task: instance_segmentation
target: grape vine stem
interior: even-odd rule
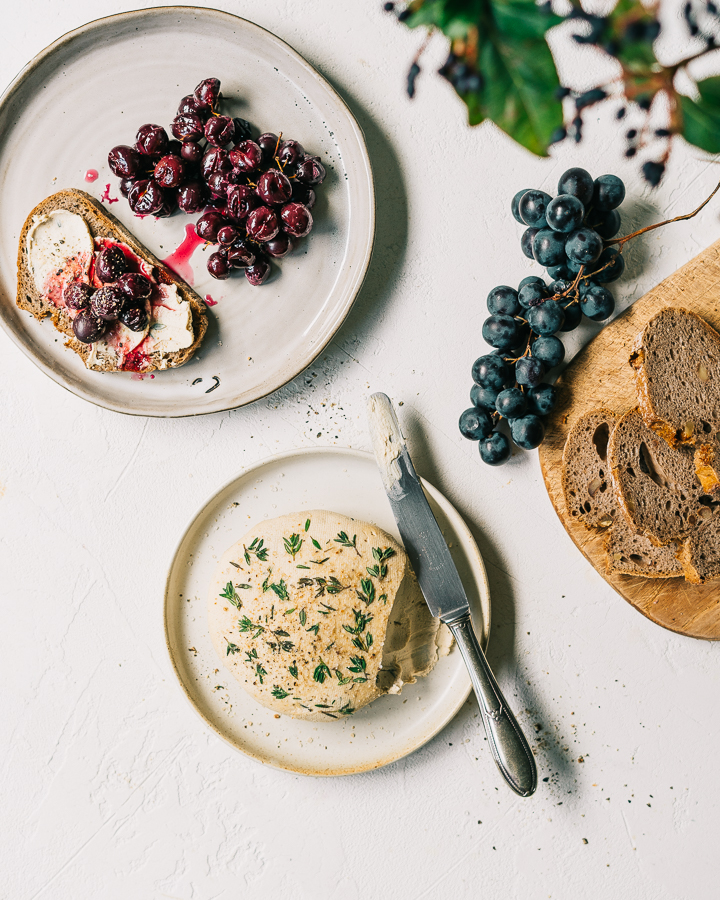
[[[716,186],[709,196],[692,212],[685,214],[647,226],[621,238],[616,238],[605,242],[605,246],[618,245],[621,251],[625,244],[632,239],[643,234],[672,223],[690,219],[694,217],[704,208],[720,189],[720,181]]]

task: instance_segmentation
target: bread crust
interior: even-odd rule
[[[66,311],[45,300],[35,286],[28,260],[26,238],[34,217],[48,214],[55,210],[61,209],[81,215],[87,224],[93,238],[102,237],[123,242],[146,263],[159,269],[168,282],[175,285],[180,296],[190,304],[194,339],[190,347],[167,354],[156,352],[148,355],[148,366],[142,369],[143,373],[179,367],[194,355],[206,332],[208,323],[205,303],[186,283],[172,272],[131,234],[112,214],[105,210],[95,198],[81,190],[66,189],[49,196],[35,207],[28,216],[20,233],[17,262],[18,275],[16,305],[40,320],[50,317],[54,327],[66,336],[65,346],[77,353],[86,365],[92,346],[78,341],[72,330],[72,320]],[[115,372],[124,370],[104,365],[91,370]]]

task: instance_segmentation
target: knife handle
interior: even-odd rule
[[[533,756],[521,729],[502,693],[476,637],[469,614],[447,623],[454,636],[469,672],[493,757],[505,780],[516,793],[524,797],[532,795],[537,787],[537,772]]]

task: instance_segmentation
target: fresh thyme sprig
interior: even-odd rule
[[[226,639],[227,647],[226,654],[227,656],[236,654],[241,652],[241,648]]]
[[[289,693],[279,686],[274,684],[272,691],[272,696],[276,699],[280,700],[284,699],[289,696]]]
[[[369,623],[374,617],[370,614],[366,614],[359,610],[353,610],[355,621],[353,626],[343,625],[343,629],[350,634],[354,635],[361,634],[366,628]]]
[[[256,639],[259,635],[265,631],[264,626],[253,622],[248,616],[242,616],[238,622],[238,627],[241,633],[245,633],[254,632],[251,638]]]
[[[322,684],[325,680],[331,673],[329,666],[320,658],[320,664],[315,668],[313,677],[315,681]]]
[[[384,549],[378,548],[373,548],[372,553],[376,563],[373,567],[367,567],[367,573],[381,581],[387,574],[388,568],[385,562],[395,555],[395,550],[389,547]]]
[[[289,600],[289,594],[284,579],[281,579],[279,583],[273,583],[268,586],[274,591],[274,592],[281,600],[285,601]]]
[[[357,535],[353,536],[351,541],[349,537],[346,532],[340,531],[334,540],[336,542],[342,545],[342,546],[354,549],[358,555],[361,555],[356,545]]]
[[[251,565],[251,555],[255,556],[260,561],[266,561],[268,556],[268,548],[264,546],[264,539],[255,537],[249,546],[243,545],[244,555],[247,565]]]
[[[303,541],[298,533],[294,533],[288,538],[283,537],[284,546],[287,553],[292,556],[293,561],[302,547]]]
[[[357,595],[366,605],[370,605],[376,599],[376,593],[374,585],[370,578],[365,579],[361,579],[361,590],[356,590]]]
[[[219,596],[229,601],[234,606],[239,609],[242,605],[242,602],[233,584],[229,581]],[[251,585],[242,583],[236,586],[241,589],[250,589]]]

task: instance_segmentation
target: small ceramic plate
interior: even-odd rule
[[[189,416],[234,408],[262,397],[292,379],[322,351],[345,318],[362,283],[369,262],[374,234],[374,196],[371,170],[362,132],[346,105],[328,83],[289,46],[262,28],[224,12],[188,6],[133,11],[92,22],[62,37],[29,63],[0,99],[0,322],[15,342],[50,378],[79,396],[115,411],[146,416]],[[168,129],[182,97],[208,76],[221,78],[224,112],[250,120],[260,131],[281,131],[321,158],[329,174],[317,193],[314,232],[274,269],[273,277],[261,287],[252,287],[240,272],[224,282],[212,279],[206,271],[207,248],[195,249],[189,276],[179,271],[210,304],[210,328],[197,355],[183,367],[142,378],[128,373],[101,373],[86,371],[79,357],[64,348],[62,337],[49,322],[39,323],[15,306],[17,244],[24,220],[37,203],[60,188],[82,188],[101,200],[158,258],[165,259],[178,248],[196,217],[177,213],[168,219],[134,217],[107,166],[107,152],[117,144],[132,144],[139,126],[157,122]],[[95,181],[85,180],[90,169],[99,173]]]
[[[208,725],[235,748],[268,765],[304,774],[323,776],[352,774],[384,766],[422,746],[450,721],[470,693],[470,679],[456,647],[427,676],[404,688],[399,695],[383,696],[345,720],[318,723],[277,716],[250,697],[225,668],[210,639],[207,620],[207,592],[218,557],[244,533],[263,520],[296,511],[323,508],[376,524],[400,540],[374,457],[368,453],[331,448],[300,451],[276,456],[246,471],[223,487],[199,512],[185,532],[174,555],[166,587],[165,606],[166,640],[172,664],[187,698]],[[435,488],[423,481],[428,500],[446,538],[470,600],[475,629],[486,645],[490,624],[490,600],[485,569],[474,539],[458,512]]]

